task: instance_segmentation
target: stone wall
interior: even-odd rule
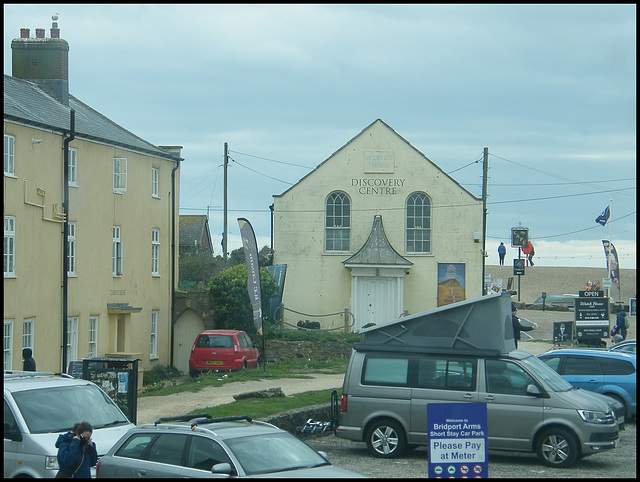
[[[349,359],[352,349],[352,344],[338,341],[291,341],[265,340],[267,363],[276,363],[280,362],[302,360],[325,361],[329,359]]]
[[[316,421],[320,421],[327,422],[331,421],[331,406],[330,401],[326,404],[311,406],[285,412],[261,419],[264,421],[272,424],[278,427],[302,438],[315,436],[315,434],[301,434],[296,432],[296,429],[303,426],[307,420],[312,419]]]

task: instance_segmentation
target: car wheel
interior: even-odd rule
[[[400,456],[404,451],[406,447],[406,437],[403,429],[401,425],[395,421],[388,419],[383,419],[373,423],[368,430],[366,436],[366,443],[369,450],[372,455],[379,458],[395,458]]]
[[[579,447],[575,437],[570,431],[560,428],[552,428],[545,431],[538,437],[536,447],[537,456],[542,464],[550,467],[561,468],[571,467],[579,457]]]

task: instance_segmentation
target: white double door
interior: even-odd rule
[[[364,273],[352,272],[352,309],[355,319],[353,331],[360,331],[366,324],[373,323],[377,325],[399,318],[403,311],[403,298],[404,270],[400,271],[393,270],[390,274],[396,276],[384,276],[380,275],[368,276]]]

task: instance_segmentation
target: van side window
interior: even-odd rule
[[[374,356],[368,355],[365,360],[362,381],[363,385],[379,385],[408,386],[408,375],[409,357]]]
[[[499,394],[520,395],[527,395],[526,389],[529,384],[536,384],[535,380],[525,371],[519,366],[510,362],[499,360],[493,360],[487,359],[485,362],[485,369],[487,392]]]
[[[418,365],[418,377],[417,386],[420,388],[429,388],[453,390],[474,390],[476,385],[476,374],[477,360],[473,359],[469,359],[425,357],[420,357]]]

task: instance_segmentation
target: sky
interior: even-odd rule
[[[507,247],[506,265],[519,254],[510,244],[511,227],[527,227],[536,251],[536,266],[607,267],[602,240],[612,238],[622,269],[636,267],[636,5],[384,5],[268,5],[4,4],[4,73],[11,75],[11,40],[20,36],[20,28],[44,28],[48,38],[52,14],[57,14],[61,37],[69,43],[69,93],[153,145],[182,145],[180,215],[208,214],[215,254],[222,254],[220,243],[223,226],[224,143],[228,143],[228,252],[242,246],[237,218],[244,217],[253,225],[259,247],[270,246],[272,197],[284,192],[379,118],[475,196],[482,198],[483,150],[488,148],[487,221],[486,235],[487,265],[498,264],[497,246],[503,241]],[[594,220],[611,203],[611,217],[605,227]]]

